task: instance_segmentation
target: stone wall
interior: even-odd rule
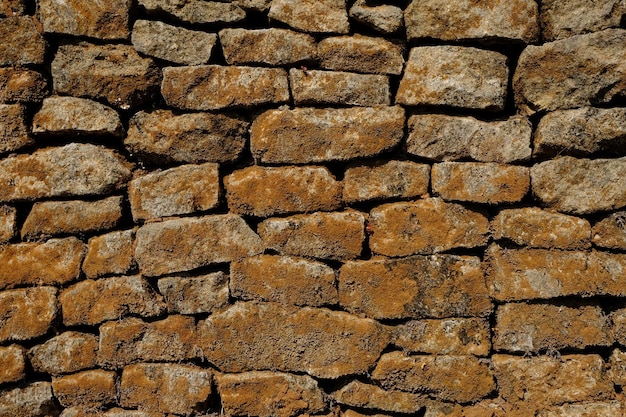
[[[622,0],[422,0],[390,1],[350,0],[5,0],[0,3],[0,329],[0,417],[328,416],[517,417],[622,416],[626,407],[626,186],[626,2]]]

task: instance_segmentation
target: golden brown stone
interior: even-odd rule
[[[38,22],[31,16],[13,16],[5,18],[0,18],[0,38],[3,40],[0,44],[0,66],[13,66],[35,64],[43,64],[46,47],[46,42],[37,25]]]
[[[350,36],[327,37],[318,43],[318,53],[321,68],[338,71],[343,71],[367,73],[398,75],[402,73],[404,62],[402,47],[387,40],[377,37],[370,37],[357,34]]]
[[[269,18],[286,24],[301,31],[320,33],[348,33],[350,28],[348,20],[346,0],[300,0],[296,2],[288,0],[273,0],[269,12]]]
[[[38,102],[42,100],[47,94],[48,84],[46,79],[42,73],[25,68],[20,68],[8,67],[6,68],[0,68],[0,102],[19,102],[23,103]]]
[[[150,14],[159,13],[163,13],[174,19],[193,24],[221,24],[238,22],[246,18],[246,12],[232,2],[196,0],[139,0],[139,4],[145,8]]]
[[[590,32],[594,32],[613,27],[619,27],[624,15],[626,15],[626,3],[620,0],[597,0],[593,2],[582,0],[542,0],[540,19],[543,37],[546,41],[550,41]]]
[[[89,239],[87,253],[82,267],[83,271],[88,278],[95,278],[110,274],[128,274],[135,265],[134,258],[134,244],[135,230],[126,230],[113,232]]]
[[[618,211],[602,218],[593,225],[592,234],[592,240],[594,245],[600,247],[614,249],[622,249],[626,248],[626,212],[622,211]]]
[[[416,413],[423,408],[427,400],[421,395],[400,391],[382,389],[375,385],[366,384],[355,380],[344,386],[333,394],[333,399],[339,403],[349,406],[368,409],[372,409],[398,413]]]
[[[95,367],[96,363],[96,356],[98,349],[98,338],[88,333],[83,333],[72,331],[67,331],[48,340],[44,343],[31,348],[29,352],[30,363],[35,371],[54,375],[70,373],[90,368]]]
[[[52,382],[52,386],[54,394],[62,406],[67,407],[80,405],[89,408],[94,408],[109,404],[116,402],[116,373],[102,370],[89,370],[70,375],[59,377],[53,377]]]
[[[88,0],[66,0],[61,2],[53,0],[40,0],[37,5],[38,17],[45,33],[55,33],[68,34],[76,36],[87,36],[102,39],[126,39],[129,35],[129,16],[132,0],[109,0],[105,2],[92,2]]]
[[[15,235],[16,229],[16,209],[12,207],[4,205],[0,205],[0,243],[5,243],[12,239]]]
[[[45,335],[49,330],[58,313],[57,290],[52,287],[34,287],[0,292],[0,342],[16,340],[26,340]]]
[[[177,276],[164,278],[158,280],[158,286],[159,290],[163,295],[168,306],[168,311],[184,314],[211,313],[227,305],[229,301],[229,276],[220,271],[214,273],[192,277]]]
[[[26,110],[24,106],[20,104],[0,104],[0,153],[6,153],[15,151],[27,146],[34,144],[34,142],[28,133],[28,128],[26,124]]]
[[[19,381],[25,378],[26,373],[25,372],[26,363],[25,354],[25,349],[18,345],[11,345],[4,347],[0,347],[0,384],[15,382]]]
[[[35,382],[26,386],[0,392],[0,416],[5,417],[46,417],[58,415],[59,411],[55,403],[50,382]]]

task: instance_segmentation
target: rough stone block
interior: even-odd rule
[[[91,408],[101,407],[106,404],[111,404],[116,402],[116,373],[102,370],[89,370],[70,375],[59,377],[53,377],[52,384],[54,395],[63,407],[80,406]]]
[[[44,75],[40,72],[24,68],[5,67],[7,68],[0,68],[0,102],[12,102],[31,103],[40,101],[48,94],[48,83]]]
[[[78,407],[69,407],[64,409],[60,416],[61,417],[169,417],[161,412],[147,412],[135,410],[125,410],[117,407],[107,410],[107,411],[90,408]],[[207,414],[206,417],[216,417],[211,414]]]
[[[583,0],[543,0],[540,7],[541,11],[540,20],[542,28],[542,36],[546,41],[550,41],[590,32],[594,32],[613,27],[619,27],[624,15],[626,15],[626,4],[621,0],[601,0],[590,2]]]
[[[183,314],[211,313],[227,305],[229,301],[229,276],[222,272],[217,272],[194,277],[171,277],[163,278],[158,280],[158,286],[159,290],[164,297],[168,307],[168,311]]]
[[[0,66],[14,66],[34,64],[43,64],[46,47],[46,42],[40,31],[34,18],[30,16],[14,16],[12,17],[0,18],[0,37],[3,41],[0,44]]]
[[[327,37],[318,43],[318,55],[321,67],[330,70],[382,74],[399,75],[403,72],[404,60],[402,47],[382,38],[365,36],[357,34],[351,36]]]
[[[238,22],[246,18],[246,12],[231,1],[180,0],[139,0],[139,4],[145,8],[149,14],[165,14],[177,20],[193,24],[225,24]]]
[[[427,401],[424,397],[418,394],[394,390],[385,390],[375,385],[367,384],[354,380],[333,393],[333,399],[339,403],[353,407],[368,409],[381,410],[389,412],[413,414],[421,410]]]
[[[367,0],[357,0],[352,6],[349,11],[350,17],[356,21],[364,25],[381,33],[388,35],[394,34],[404,27],[404,22],[403,11],[401,8],[391,4],[383,4],[373,3]]]
[[[2,154],[16,151],[27,146],[33,145],[34,141],[30,138],[25,118],[25,106],[18,104],[0,104],[0,154]]]
[[[16,209],[13,207],[2,205],[0,205],[0,243],[6,243],[15,236],[16,228]]]
[[[54,375],[70,373],[95,367],[96,363],[96,356],[98,349],[98,338],[91,334],[72,331],[67,331],[46,341],[44,344],[37,345],[30,349],[29,354],[30,363],[36,372],[47,373]]]
[[[249,10],[255,12],[263,13],[268,12],[271,4],[272,0],[232,0],[232,3],[244,9],[245,10]]]
[[[58,312],[57,291],[54,287],[34,287],[0,292],[0,342],[27,340],[44,335],[48,332]]]
[[[102,39],[126,39],[129,35],[128,27],[129,23],[129,15],[132,4],[132,0],[112,0],[104,2],[92,2],[88,0],[71,0],[67,1],[45,0],[39,0],[37,10],[37,15],[43,27],[43,31],[47,33],[66,34],[77,36],[85,36]]]
[[[626,386],[626,352],[619,349],[614,349],[609,359],[608,366],[609,364],[609,370],[608,372],[612,382],[618,386]]]
[[[593,225],[592,232],[592,241],[595,246],[604,248],[617,249],[626,249],[626,212],[620,211],[611,214],[602,218]]]
[[[4,17],[5,16],[12,16],[21,15],[25,14],[26,10],[26,0],[4,0],[0,5],[0,16]]]
[[[0,347],[0,384],[15,382],[22,380],[25,376],[26,361],[24,348],[18,345],[10,345],[5,347]]]
[[[623,308],[618,310],[613,311],[610,315],[610,320],[612,324],[612,331],[615,341],[622,346],[626,346],[626,309]]]
[[[566,404],[548,409],[539,411],[536,417],[609,417],[618,416],[623,414],[623,406],[617,401],[612,401],[608,402],[585,402],[577,404]]]
[[[275,20],[301,31],[317,33],[335,33],[344,34],[349,32],[350,28],[348,20],[346,0],[306,0],[302,1],[282,0],[273,0],[268,15],[271,20]]]
[[[0,416],[7,417],[19,416],[22,417],[46,417],[53,416],[58,414],[58,410],[55,404],[50,382],[35,382],[26,386],[0,392]]]
[[[134,258],[134,244],[135,230],[127,230],[125,231],[117,231],[91,238],[88,243],[88,249],[82,267],[83,271],[88,278],[95,278],[110,274],[128,274],[135,265]]]

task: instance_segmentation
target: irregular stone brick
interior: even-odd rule
[[[29,340],[46,334],[57,314],[58,308],[56,296],[58,291],[52,287],[34,287],[0,292],[0,342],[19,340]]]
[[[158,280],[158,286],[159,290],[164,297],[168,307],[168,311],[183,314],[211,313],[227,305],[229,301],[229,276],[222,272],[213,273],[194,277],[171,277],[163,278]]]
[[[246,15],[245,11],[231,2],[195,0],[139,0],[139,4],[145,8],[149,14],[159,14],[163,13],[181,21],[193,24],[221,24],[238,22],[245,19]]]
[[[350,17],[356,21],[375,30],[384,34],[393,34],[399,31],[404,25],[403,12],[401,8],[390,4],[384,4],[372,3],[366,0],[357,0],[349,10]]]
[[[626,30],[608,29],[600,32],[577,36],[537,46],[529,46],[521,53],[513,80],[516,103],[522,113],[530,114],[540,111],[574,108],[609,102],[615,98],[626,96],[626,61],[620,58],[626,54]]]
[[[280,214],[317,211],[338,209],[341,205],[341,197],[342,189],[341,185],[325,167],[263,167],[254,165],[234,172],[223,179],[229,208],[234,213],[264,217]]]
[[[37,345],[30,349],[29,354],[30,363],[36,372],[47,373],[54,375],[70,373],[86,369],[92,368],[96,366],[96,356],[98,349],[98,338],[91,334],[72,331],[67,331],[46,341],[44,344]]]
[[[410,117],[408,121],[409,131],[407,142],[407,152],[413,155],[438,161],[449,161],[470,159],[481,162],[490,162],[509,163],[529,160],[531,156],[531,147],[532,125],[526,117],[514,116],[504,121],[486,122],[470,117],[451,116],[439,114],[418,114]]]
[[[131,45],[114,44],[104,45],[98,45],[83,42],[76,44],[61,44],[52,63],[51,69],[55,93],[100,100],[104,100],[113,106],[124,110],[137,107],[151,101],[152,97],[156,95],[161,81],[160,70],[150,58],[141,57]]]
[[[409,414],[416,413],[423,408],[426,401],[424,397],[420,395],[401,391],[389,390],[385,390],[373,385],[366,384],[355,380],[344,386],[333,394],[333,399],[339,403],[349,406],[368,409],[382,410],[384,411]]]
[[[5,347],[0,347],[0,384],[2,384],[19,381],[25,378],[25,369],[26,363],[24,351],[24,348],[18,345],[10,345]]]
[[[600,247],[614,249],[622,249],[626,248],[626,212],[620,210],[619,212],[613,213],[601,219],[593,225],[592,234],[592,240],[594,245]]]
[[[354,211],[305,214],[282,218],[269,218],[258,225],[258,232],[262,239],[264,247],[288,255],[337,260],[343,261],[356,258],[361,254],[363,247],[365,218],[361,213]]]
[[[187,271],[208,265],[233,261],[248,256],[256,255],[262,251],[262,242],[258,235],[254,233],[242,218],[233,214],[200,217],[196,218],[184,218],[155,223],[146,224],[137,231],[137,240],[135,256],[143,275],[148,276],[156,276],[174,272]]]
[[[520,41],[526,43],[533,43],[539,41],[540,31],[538,23],[538,7],[536,2],[532,0],[492,0],[478,3],[471,0],[462,0],[451,3],[444,0],[415,0],[406,8],[404,16],[408,41],[414,41],[424,39],[438,39],[448,41],[455,41],[471,39],[482,41]]]
[[[71,0],[67,1],[45,0],[39,0],[37,10],[37,15],[43,27],[44,32],[49,33],[67,34],[77,36],[85,36],[103,39],[127,39],[129,34],[128,27],[129,16],[132,0],[116,0],[104,2],[93,2],[86,0]]]
[[[540,411],[537,415],[537,417],[610,417],[622,415],[623,406],[617,401],[612,401],[610,402],[588,402],[577,404],[566,404],[546,410]]]
[[[477,358],[469,356],[442,356],[424,355],[407,356],[401,352],[391,352],[382,355],[372,375],[372,379],[386,389],[398,389],[411,392],[425,392],[438,398],[456,402],[471,402],[481,399],[490,393],[496,388],[492,373],[487,364],[482,362]]]
[[[619,0],[601,0],[590,3],[583,0],[545,0],[540,3],[541,15],[542,36],[547,42],[589,32],[594,32],[613,27],[619,27],[622,19],[626,12],[626,3]]]
[[[424,46],[411,49],[406,67],[397,92],[396,103],[413,106],[429,105],[434,106],[445,106],[492,111],[504,110],[508,83],[507,57],[499,53],[470,47],[452,46]]]
[[[201,165],[185,165],[158,172],[149,173],[139,177],[130,182],[128,190],[132,216],[135,221],[203,211],[214,208],[219,204],[220,186],[218,165],[214,163],[206,163]]]
[[[614,384],[620,386],[626,386],[626,352],[624,352],[619,349],[614,349],[609,359],[609,370],[608,372],[611,379]]]
[[[99,407],[105,404],[116,403],[116,373],[97,369],[80,372],[75,374],[59,377],[52,377],[52,386],[54,394],[61,405],[65,407],[76,406],[81,406],[89,408]]]
[[[23,148],[34,144],[34,141],[29,137],[28,130],[25,119],[25,106],[18,104],[9,104],[11,105],[0,104],[0,154],[3,153],[13,152]]]
[[[626,168],[626,158],[610,159],[578,159],[571,157],[562,157],[534,165],[530,170],[533,194],[541,204],[555,210],[572,214],[586,214],[617,209],[626,206],[626,177],[622,174]]]
[[[281,66],[292,65],[303,62],[314,61],[317,57],[317,46],[314,38],[307,34],[300,33],[285,29],[275,28],[250,30],[241,28],[228,28],[220,31],[219,36],[225,60],[229,65],[254,64],[264,64],[274,66]]]
[[[161,296],[151,287],[147,281],[140,276],[130,276],[126,277],[117,277],[100,279],[95,281],[90,279],[82,281],[62,291],[59,298],[62,308],[64,324],[68,326],[77,325],[94,325],[109,320],[114,320],[128,314],[138,315],[144,317],[152,317],[157,316],[164,312],[165,306]]]
[[[125,274],[130,272],[133,268],[135,264],[134,257],[134,244],[135,230],[127,230],[125,231],[116,231],[89,239],[87,252],[82,267],[83,271],[88,278],[95,278],[110,274]]]
[[[136,153],[140,159],[159,164],[173,163],[230,162],[237,159],[245,146],[249,124],[241,118],[227,115],[206,113],[196,113],[177,115],[168,110],[157,110],[151,113],[139,112],[131,118],[127,139],[123,142],[131,154]]]
[[[268,11],[273,0],[232,0],[232,3],[246,10],[250,10],[256,12],[263,13]]]
[[[406,323],[395,327],[393,343],[404,352],[428,354],[489,356],[491,346],[491,337],[489,323],[487,318],[452,318],[440,320],[412,320]]]
[[[0,16],[10,16],[21,15],[25,14],[26,10],[26,0],[4,0],[0,5]]]
[[[347,313],[309,307],[299,308],[273,303],[238,303],[222,313],[214,314],[198,325],[199,332],[206,358],[224,372],[237,372],[268,369],[290,372],[305,372],[312,376],[320,378],[336,378],[346,375],[363,373],[375,363],[388,341],[388,336],[383,327],[373,320],[358,318]],[[246,340],[245,345],[240,342]]]
[[[269,12],[269,18],[286,24],[289,26],[301,31],[319,33],[335,33],[344,34],[350,32],[350,26],[348,20],[346,0],[305,0],[295,2],[291,0],[273,0]]]
[[[0,102],[21,102],[26,103],[39,102],[47,95],[48,85],[46,78],[42,73],[24,68],[18,68],[9,67],[5,68],[0,68]]]
[[[232,297],[245,300],[267,301],[298,305],[319,306],[335,304],[339,301],[335,284],[335,271],[323,263],[287,256],[259,255],[231,263],[230,289]]]
[[[209,65],[199,65],[184,67],[167,67],[163,69],[163,80],[161,92],[168,105],[179,109],[200,110],[214,110],[237,107],[249,108],[255,106],[286,104],[290,100],[287,73],[283,68],[273,68]]]
[[[70,407],[64,409],[60,416],[61,417],[102,417],[100,416],[109,417],[168,417],[164,414],[159,412],[148,412],[132,410],[126,410],[119,408],[110,409],[105,412],[101,410],[93,409],[86,409],[82,407]],[[212,415],[207,415],[207,417],[212,417]]]
[[[457,204],[447,203],[438,198],[430,198],[411,202],[392,203],[379,206],[372,210],[370,214],[370,234],[369,244],[373,252],[387,256],[405,256],[415,254],[428,254],[446,251],[455,248],[470,248],[486,245],[488,237],[488,220],[481,214]]]
[[[186,65],[196,65],[205,64],[210,60],[213,49],[217,41],[217,35],[170,25],[159,21],[137,20],[133,27],[131,40],[136,50],[144,54],[175,63]]]
[[[616,342],[626,347],[626,309],[620,309],[615,311],[610,314],[610,320],[613,326],[612,331]]]
[[[587,220],[558,213],[551,212],[532,207],[527,208],[502,210],[491,222],[492,236],[495,240],[507,240],[521,246],[541,248],[581,249],[590,247],[591,227]]]
[[[16,209],[12,207],[4,205],[0,205],[0,243],[6,243],[15,236],[16,224]]]
[[[357,34],[351,36],[327,37],[318,43],[318,56],[321,61],[320,66],[325,69],[355,72],[398,75],[402,73],[404,64],[403,51],[401,47],[387,40],[376,37],[368,37]]]
[[[392,148],[399,144],[404,134],[404,110],[398,106],[392,107],[376,107],[332,109],[303,108],[270,110],[257,117],[252,125],[250,133],[250,146],[254,158],[262,163],[294,163],[298,164],[331,161],[340,161],[376,155]]]
[[[142,411],[157,411],[165,413],[173,413],[186,415],[204,405],[207,401],[212,392],[212,372],[195,366],[172,364],[158,364],[141,364],[131,365],[125,368],[122,374],[119,402],[121,406],[136,408]]]
[[[35,382],[27,386],[0,392],[0,416],[7,417],[17,416],[24,417],[45,417],[58,415],[58,411],[55,404],[50,382]]]
[[[220,374],[216,378],[222,406],[225,414],[234,416],[285,417],[297,416],[303,413],[318,413],[326,409],[323,391],[318,387],[317,381],[307,375],[293,375],[274,372],[253,371],[239,374]]]
[[[35,64],[43,64],[46,47],[46,43],[44,38],[40,32],[33,17],[29,16],[17,16],[0,19],[0,37],[3,41],[0,45],[0,66],[13,66]]]

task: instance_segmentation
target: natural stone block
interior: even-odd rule
[[[326,410],[324,393],[318,386],[317,381],[307,375],[293,375],[275,372],[259,371],[252,371],[239,374],[223,374],[216,376],[217,385],[224,413],[235,416],[282,417],[288,417],[302,415],[302,413],[317,413]]]
[[[263,167],[254,165],[234,172],[224,178],[224,184],[226,191],[226,198],[230,210],[235,213],[260,217],[266,217],[278,214],[309,212],[338,209],[341,205],[341,196],[342,190],[341,183],[336,180],[327,168],[321,167]]]
[[[69,407],[64,409],[60,416],[61,417],[138,417],[168,417],[164,414],[159,412],[147,412],[135,410],[126,410],[119,408],[113,408],[106,411],[91,408],[90,410],[82,407]],[[206,417],[216,417],[211,414],[207,414]]]
[[[250,145],[253,156],[262,163],[294,163],[298,164],[331,161],[339,161],[374,156],[399,144],[404,134],[404,110],[398,106],[392,107],[375,107],[335,109],[327,109],[305,108],[269,110],[256,118],[252,125],[250,135]]]
[[[0,416],[7,417],[19,416],[22,417],[47,417],[57,415],[58,411],[54,401],[50,382],[35,382],[26,386],[0,392]]]
[[[98,349],[98,338],[91,334],[72,331],[67,331],[46,341],[44,344],[37,345],[30,349],[29,354],[30,363],[36,372],[46,373],[54,375],[70,373],[95,367],[96,363],[96,356]]]
[[[351,409],[347,409],[344,411],[339,410],[339,417],[391,417],[391,415],[389,414],[382,414],[378,413],[374,414],[368,413],[369,414],[364,414]]]
[[[93,370],[85,371],[70,375],[52,378],[52,386],[54,395],[62,406],[66,407],[75,406],[81,406],[89,408],[101,407],[102,405],[116,403],[116,373],[97,369],[99,370]]]
[[[46,42],[40,31],[34,18],[30,16],[14,16],[0,19],[0,39],[4,40],[0,44],[0,66],[14,66],[34,64],[43,64],[46,47]]]
[[[615,341],[622,346],[626,346],[626,309],[623,308],[618,310],[613,311],[610,315],[610,321],[612,324],[612,331]]]
[[[193,24],[225,24],[238,22],[246,18],[246,12],[232,2],[196,0],[139,0],[139,4],[145,8],[149,14],[165,14],[177,20]]]
[[[0,342],[26,340],[32,339],[47,334],[58,312],[58,308],[56,296],[58,291],[52,287],[33,287],[0,292]],[[0,399],[0,410],[2,403]]]
[[[25,360],[24,348],[18,345],[11,345],[4,347],[0,347],[0,384],[15,382],[22,380],[25,376],[26,358]]]
[[[577,36],[537,46],[529,46],[521,52],[513,80],[516,104],[522,113],[530,114],[540,111],[548,111],[581,107],[611,102],[614,98],[626,96],[626,62],[620,58],[626,54],[626,30],[616,29],[608,29],[600,32]]]
[[[217,272],[194,277],[171,277],[163,278],[158,280],[158,286],[159,290],[164,297],[168,307],[168,311],[183,314],[211,313],[227,305],[229,300],[229,276],[222,272]]]
[[[440,399],[456,402],[473,402],[490,394],[496,387],[491,370],[487,364],[474,357],[468,356],[443,356],[425,355],[407,356],[401,352],[391,352],[382,355],[372,374],[372,379],[386,389],[398,389],[411,392],[425,392]]]
[[[341,34],[348,33],[350,29],[348,20],[346,0],[308,0],[295,2],[291,0],[273,0],[268,15],[271,20],[275,20],[301,31],[317,33],[337,33]]]
[[[269,11],[270,6],[273,0],[232,0],[232,3],[246,10],[262,13]]]
[[[376,37],[370,37],[357,34],[350,36],[328,37],[318,43],[318,56],[320,60],[320,66],[325,69],[340,71],[398,75],[402,73],[404,64],[403,51],[402,47],[387,40]]]
[[[335,271],[324,263],[294,257],[266,255],[259,255],[231,263],[231,270],[230,285],[231,296],[239,299],[275,302],[305,306],[306,305],[316,307],[335,304],[339,301],[335,284]]]
[[[262,64],[274,66],[280,66],[293,65],[298,63],[314,61],[317,57],[317,46],[314,38],[310,35],[279,28],[258,29],[228,28],[220,31],[219,36],[225,60],[229,65],[254,64]]]
[[[151,162],[162,164],[179,163],[230,162],[237,159],[245,146],[249,123],[238,117],[228,115],[205,113],[195,113],[176,115],[168,110],[157,110],[151,113],[140,112],[131,117],[128,135],[123,143],[131,154],[137,154],[139,158]]]
[[[105,321],[118,319],[125,315],[130,314],[146,317],[152,317],[160,315],[165,309],[165,304],[159,294],[154,291],[147,281],[140,276],[130,276],[126,277],[117,277],[100,279],[95,281],[90,279],[82,281],[62,291],[59,297],[63,314],[63,321],[66,326],[81,325],[94,325]]]
[[[356,21],[370,28],[387,35],[393,34],[399,31],[404,25],[403,9],[391,4],[381,4],[369,2],[368,0],[357,0],[352,6],[349,11],[350,17]]]
[[[407,152],[416,156],[438,161],[449,161],[470,159],[481,162],[488,162],[509,163],[529,160],[531,156],[531,146],[532,126],[528,119],[522,116],[514,116],[506,120],[490,122],[481,121],[472,117],[462,116],[451,116],[439,114],[418,114],[410,117],[408,121],[409,131],[407,142]]]
[[[611,379],[614,384],[620,386],[626,386],[626,352],[624,352],[619,349],[614,349],[609,359],[609,370],[608,372]]]
[[[367,384],[354,380],[333,393],[333,399],[339,403],[353,407],[369,409],[381,410],[389,412],[413,414],[421,410],[427,402],[423,396],[416,394],[401,391],[391,390],[385,390],[375,385]]]
[[[320,378],[337,378],[345,375],[365,373],[377,360],[389,340],[384,328],[373,320],[360,318],[342,312],[306,307],[300,309],[275,303],[238,303],[222,313],[214,314],[199,324],[199,331],[205,357],[223,372],[237,372],[268,369],[290,372],[305,372],[312,376]],[[247,340],[244,345],[240,340]]]
[[[24,68],[5,67],[7,68],[0,68],[0,102],[17,102],[28,103],[39,102],[47,95],[48,83],[44,75],[40,72]]]
[[[606,402],[585,402],[577,404],[566,404],[551,408],[547,410],[542,410],[538,412],[537,417],[592,417],[609,417],[621,415],[623,412],[623,406],[617,401],[608,401]]]
[[[21,15],[25,14],[26,10],[26,0],[4,0],[0,6],[0,16],[4,17],[5,16],[12,16]]]
[[[124,274],[129,273],[135,264],[134,259],[134,244],[135,230],[126,230],[124,231],[116,231],[89,239],[87,252],[82,267],[83,271],[88,278],[95,278],[110,274]]]
[[[470,47],[452,46],[424,46],[411,49],[406,67],[397,92],[396,103],[413,106],[447,106],[470,109],[493,111],[504,110],[508,83],[507,57],[499,53]]]
[[[269,218],[258,225],[258,232],[262,239],[265,248],[275,250],[281,254],[343,261],[356,258],[361,254],[365,237],[364,230],[365,217],[361,213],[352,211],[326,213],[322,212],[299,215],[283,218]]]
[[[369,244],[373,252],[387,256],[405,256],[415,254],[429,254],[446,251],[455,248],[471,248],[486,245],[488,237],[488,219],[480,213],[468,209],[458,204],[447,203],[438,198],[429,198],[412,202],[391,203],[379,206],[372,210],[370,214],[370,234]]]
[[[34,141],[29,136],[28,129],[25,118],[25,106],[18,104],[0,104],[0,154],[12,152],[16,151],[27,146],[33,145]]]
[[[602,0],[591,2],[580,0],[545,0],[540,3],[541,13],[540,18],[542,29],[542,35],[545,40],[550,41],[590,32],[594,32],[613,27],[619,27],[624,15],[626,15],[626,3],[620,0]]]
[[[16,226],[16,208],[4,205],[0,205],[0,243],[6,243],[15,236]]]
[[[602,218],[593,225],[592,234],[592,241],[595,246],[613,249],[622,249],[626,248],[626,212],[620,211],[611,214]]]
[[[115,0],[104,2],[93,2],[86,0],[57,1],[53,0],[42,0],[38,2],[37,14],[45,33],[67,34],[77,36],[85,36],[102,39],[127,39],[129,34],[128,28],[129,15],[132,4],[132,0]]]
[[[143,276],[156,276],[174,272],[187,271],[208,265],[233,261],[248,256],[256,255],[262,251],[261,239],[250,228],[242,218],[233,214],[198,217],[200,218],[184,218],[155,223],[147,224],[137,230],[137,240],[135,256]]]
[[[168,105],[179,109],[200,110],[214,110],[237,107],[247,108],[256,106],[285,104],[290,100],[287,72],[281,68],[273,68],[209,65],[199,65],[184,67],[167,67],[163,69],[163,80],[161,92]]]

